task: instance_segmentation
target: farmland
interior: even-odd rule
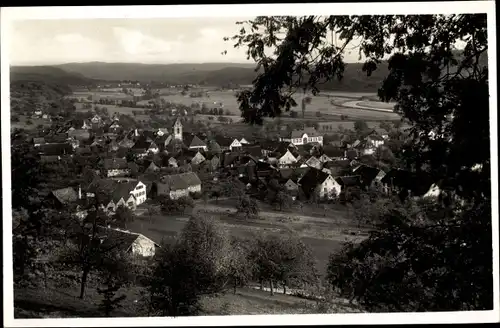
[[[299,113],[298,118],[291,118],[288,113],[283,113],[282,118],[288,120],[304,119],[316,121],[321,121],[340,120],[341,116],[350,120],[362,119],[368,121],[397,120],[400,118],[398,114],[392,112],[393,104],[388,104],[366,99],[372,99],[376,95],[365,93],[330,92],[311,97],[311,103],[307,105],[304,118],[302,118],[300,105],[293,109],[295,111]],[[233,115],[232,120],[237,122],[240,118],[240,112],[234,91],[216,91],[208,89],[198,89],[197,91],[207,92],[201,97],[191,97],[182,95],[179,91],[172,91],[172,89],[160,89],[161,96],[165,101],[176,104],[182,104],[188,106],[195,104],[205,105],[209,108],[218,107],[222,104],[224,111],[228,111]],[[72,97],[86,97],[90,95],[95,99],[104,98],[117,99],[125,99],[131,97],[119,92],[91,92],[79,91],[74,93]],[[112,105],[105,105],[110,113],[116,112],[131,115],[133,110],[141,110],[140,108],[120,107]],[[299,105],[303,97],[303,94],[296,94],[295,99]],[[145,105],[149,101],[144,100],[137,103]]]
[[[235,208],[230,200],[221,200],[216,205],[213,201],[207,204],[198,204],[193,211],[205,215],[217,217],[220,223],[232,236],[245,237],[251,237],[258,233],[265,233],[273,235],[288,233],[296,234],[310,247],[316,259],[320,273],[324,274],[330,254],[340,249],[344,241],[361,241],[363,237],[350,235],[349,230],[367,230],[355,226],[348,218],[348,214],[344,207],[331,208],[327,210],[316,208],[297,209],[290,212],[283,212],[275,211],[268,205],[260,203],[262,209],[259,220],[240,219],[234,216]],[[160,215],[151,217],[142,215],[128,227],[133,231],[140,232],[159,242],[163,240],[167,242],[175,239],[178,235],[188,220],[187,215],[169,216]]]

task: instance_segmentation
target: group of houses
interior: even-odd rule
[[[384,145],[388,137],[374,130],[368,132],[357,140],[325,143],[322,134],[313,128],[292,131],[276,140],[262,139],[250,140],[219,135],[213,136],[185,131],[181,120],[177,119],[172,126],[155,129],[138,129],[124,130],[117,115],[105,120],[96,114],[87,120],[73,120],[50,135],[33,138],[32,142],[44,163],[60,162],[64,157],[76,156],[83,157],[98,153],[101,160],[95,170],[99,177],[90,183],[73,188],[69,187],[53,191],[49,198],[53,205],[70,207],[81,217],[86,216],[84,203],[93,202],[111,216],[121,206],[134,210],[148,199],[163,196],[173,199],[202,193],[202,180],[199,175],[205,172],[214,180],[230,177],[238,179],[244,183],[250,195],[269,199],[269,193],[285,190],[295,199],[330,199],[353,194],[364,189],[376,187],[382,192],[421,196],[429,194],[431,186],[428,180],[405,171],[393,169],[387,172],[360,162],[360,156],[370,156]],[[133,244],[138,240],[145,243],[146,237],[135,234],[130,237],[130,250],[144,248]],[[154,242],[150,242],[143,253],[148,255]]]

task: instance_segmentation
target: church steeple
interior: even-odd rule
[[[183,127],[179,117],[177,119],[174,124],[173,129],[174,139],[177,139],[182,141]]]

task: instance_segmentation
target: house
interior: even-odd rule
[[[316,197],[320,199],[331,199],[337,197],[341,191],[341,187],[335,179],[329,174],[315,168],[311,168],[298,182],[299,185],[307,198]]]
[[[250,155],[258,159],[260,159],[263,155],[262,150],[260,145],[256,145],[244,144],[242,142],[242,149],[241,149],[243,154]]]
[[[317,143],[321,145],[323,144],[323,137],[313,128],[306,128],[302,130],[293,130],[288,136],[280,138],[280,141],[286,141],[290,142],[295,145],[303,145],[311,143]]]
[[[143,157],[149,154],[149,153],[156,154],[159,152],[159,148],[157,144],[153,141],[149,141],[148,142],[147,137],[141,137],[134,145],[131,149],[141,157]]]
[[[113,158],[111,159],[104,159],[103,164],[104,173],[106,177],[123,176],[131,173],[127,163],[126,159],[118,158]]]
[[[323,166],[323,164],[319,159],[314,156],[312,156],[304,163],[308,166],[316,169],[321,170]]]
[[[61,159],[61,157],[56,155],[52,155],[48,156],[41,155],[40,158],[41,162],[46,164],[55,163],[59,162]]]
[[[168,129],[166,128],[160,128],[156,131],[156,135],[159,136],[165,136],[169,134]]]
[[[130,139],[127,136],[120,140],[117,140],[120,147],[127,148],[129,149],[133,147],[135,143],[134,141]]]
[[[351,173],[351,165],[349,160],[337,160],[333,161],[327,162],[323,164],[323,170],[328,170],[329,173],[333,176],[340,176],[347,175]]]
[[[88,130],[86,129],[74,129],[69,131],[68,130],[67,134],[69,138],[73,138],[77,140],[86,140],[90,138],[90,134]]]
[[[205,157],[205,162],[208,162],[210,166],[210,170],[212,171],[216,171],[220,166],[220,159],[218,155],[214,154],[207,154],[206,159]]]
[[[160,167],[156,164],[155,164],[154,160],[153,162],[152,160],[146,169],[145,172],[158,172],[160,171]]]
[[[191,159],[191,164],[198,165],[206,160],[206,158],[198,151],[195,156]]]
[[[41,145],[45,145],[46,143],[45,138],[41,137],[37,138],[36,136],[34,139],[33,137],[33,143],[34,147],[37,147]]]
[[[114,121],[110,123],[106,128],[107,131],[110,132],[116,133],[121,130],[122,127],[121,126],[117,121]]]
[[[293,200],[296,200],[297,196],[298,196],[299,188],[298,184],[290,179],[288,179],[283,186],[286,191],[291,195]]]
[[[190,133],[183,133],[183,141],[185,146],[190,149],[200,150],[207,151],[208,147],[206,143],[200,139],[197,135]]]
[[[146,185],[142,182],[135,179],[113,180],[107,179],[109,180],[99,181],[98,185],[93,184],[88,188],[87,195],[89,197],[94,197],[96,189],[104,192],[103,197],[107,198],[101,204],[102,208],[106,210],[109,213],[114,213],[119,206],[124,206],[133,210],[139,205],[145,202],[147,198],[147,192]]]
[[[184,173],[172,175],[167,175],[162,177],[159,182],[155,183],[156,189],[157,196],[166,195],[172,199],[176,199],[189,196],[192,193],[196,193],[201,192],[201,181],[197,175],[193,172]]]
[[[365,188],[371,187],[375,179],[379,174],[381,170],[373,167],[362,164],[354,168],[353,171],[354,174],[359,176],[362,187]]]
[[[241,140],[239,141],[241,145],[249,144],[249,143],[245,138],[241,138]]]
[[[327,156],[330,160],[339,160],[344,159],[345,154],[344,149],[343,149],[340,147],[338,147],[330,145],[325,145],[322,150],[323,154]]]
[[[43,144],[39,146],[38,147],[40,155],[49,156],[59,156],[70,155],[72,154],[74,150],[71,144],[70,144],[66,142],[64,143],[57,143]]]
[[[344,176],[335,178],[335,179],[341,187],[343,192],[344,191],[348,188],[361,188],[362,186],[361,177],[358,175],[353,175],[349,176]]]
[[[168,166],[171,167],[178,167],[178,163],[175,157],[170,157],[168,160]]]
[[[233,151],[240,150],[242,146],[242,145],[239,140],[221,136],[216,136],[215,139],[214,139],[219,146],[222,151],[228,151],[226,150]]]
[[[209,140],[207,143],[207,147],[209,151],[213,153],[220,154],[222,153],[222,149],[220,145],[218,144],[216,140]]]
[[[279,167],[286,167],[292,164],[297,162],[297,158],[289,151],[291,150],[287,150],[285,154],[282,156],[278,158],[278,163]]]
[[[51,203],[57,208],[61,208],[69,205],[76,202],[79,198],[79,194],[72,188],[71,187],[67,187],[67,188],[58,189],[51,192],[49,196],[53,202]]]
[[[103,121],[101,117],[97,114],[95,114],[90,120],[91,123],[93,124],[100,125],[102,122]]]
[[[100,227],[99,232],[99,237],[103,246],[108,248],[115,248],[120,251],[140,257],[146,257],[146,258],[155,256],[157,250],[160,246],[150,239],[139,233],[130,232],[130,231],[113,228],[108,228]]]

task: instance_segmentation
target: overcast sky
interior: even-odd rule
[[[234,49],[231,42],[224,42],[222,37],[236,35],[241,27],[234,25],[236,21],[252,17],[207,18],[103,19],[74,20],[41,20],[17,21],[13,23],[11,36],[10,59],[12,65],[35,65],[93,61],[147,63],[192,63],[215,62],[246,62],[245,49]],[[348,62],[357,61],[357,50],[344,58]],[[226,55],[220,55],[223,50],[228,50]]]

